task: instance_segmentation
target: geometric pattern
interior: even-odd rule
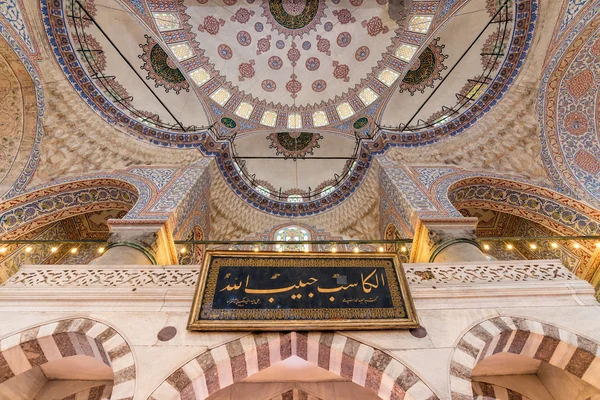
[[[19,2],[16,0],[3,0],[0,4],[0,15],[5,18],[10,25],[19,35],[30,52],[31,53],[35,53],[36,51],[32,43],[28,30],[26,21],[21,12]]]
[[[305,333],[283,333],[248,335],[212,349],[196,357],[170,375],[152,394],[148,400],[203,399],[222,389],[257,373],[280,361],[296,356],[364,387],[384,399],[439,400],[438,396],[411,370],[388,354],[340,334],[315,332]]]
[[[377,143],[382,150],[386,146],[400,146],[405,147],[418,145],[422,146],[434,143],[446,138],[457,135],[471,127],[474,123],[485,115],[507,92],[525,61],[533,36],[537,20],[538,6],[538,0],[517,0],[512,2],[518,11],[513,25],[515,29],[511,42],[506,51],[509,55],[504,61],[494,80],[482,95],[457,118],[450,118],[443,125],[421,130],[417,133],[411,132],[399,132],[383,130],[379,136]]]
[[[36,95],[37,107],[37,116],[35,137],[31,138],[32,146],[28,157],[23,167],[14,169],[20,171],[19,175],[15,180],[12,186],[1,198],[9,198],[21,192],[32,178],[40,158],[40,146],[43,133],[42,124],[42,119],[45,108],[44,95],[40,77],[35,66],[36,62],[31,60],[27,54],[23,49],[19,41],[11,36],[11,31],[0,23],[0,34],[6,41],[12,50],[19,58],[21,62],[29,74],[34,85]],[[21,148],[20,151],[25,151]]]
[[[159,191],[163,189],[169,182],[177,170],[176,168],[135,168],[128,171],[130,173],[144,178],[151,182],[156,186]]]
[[[600,108],[598,101],[598,86],[600,82],[600,65],[597,61],[600,41],[600,20],[598,16],[600,1],[594,1],[590,11],[579,16],[564,41],[553,55],[543,75],[538,98],[538,117],[541,129],[542,158],[549,175],[560,191],[580,199],[585,199],[594,204],[600,204],[600,132],[597,126],[597,113]]]
[[[126,182],[114,179],[90,179],[90,180],[50,187],[24,194],[10,200],[0,203],[0,235],[6,235],[10,233],[11,237],[18,237],[26,233],[55,221],[76,215],[90,212],[115,209],[121,210],[130,209],[138,202],[138,192],[134,186]]]
[[[517,317],[496,317],[484,321],[470,329],[459,341],[454,351],[450,367],[450,383],[453,400],[473,400],[474,396],[471,380],[474,368],[478,362],[495,354],[508,353],[520,355],[547,363],[572,374],[595,387],[600,389],[600,349],[598,343],[579,335],[545,323]]]
[[[110,399],[114,400],[123,399],[132,399],[135,391],[136,370],[132,350],[125,340],[116,330],[102,323],[86,318],[74,318],[55,322],[35,327],[7,337],[0,341],[0,384],[31,369],[53,361],[82,354],[94,358],[113,368],[114,378],[114,385]]]
[[[74,48],[60,45],[71,40],[63,27],[67,24],[62,2],[52,2],[41,0],[41,11],[44,16],[44,24],[54,53],[64,73],[68,77],[81,98],[102,117],[110,122],[120,121],[119,127],[139,139],[158,146],[167,146],[173,148],[197,148],[206,156],[215,157],[219,168],[228,183],[238,196],[254,207],[268,213],[288,217],[313,215],[339,204],[353,193],[364,178],[370,163],[370,155],[368,151],[360,151],[354,167],[341,184],[337,186],[336,190],[326,196],[299,203],[290,203],[261,195],[238,173],[231,152],[229,142],[217,140],[205,129],[188,132],[173,132],[142,123],[136,119],[129,116],[118,107],[112,105],[111,100],[100,91],[96,89],[84,66],[77,62],[78,57]],[[431,2],[418,2],[413,8],[417,12],[434,13],[436,1]],[[193,65],[192,59],[184,61],[186,65]],[[137,206],[131,211],[135,214],[140,214]],[[214,80],[205,84],[211,86]],[[228,102],[233,106],[233,99]],[[145,198],[140,194],[140,200]]]

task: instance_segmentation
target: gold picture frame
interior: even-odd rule
[[[206,251],[191,309],[187,329],[194,331],[287,331],[360,330],[405,329],[419,327],[419,322],[403,269],[397,254],[391,253],[327,253]],[[250,283],[250,273],[243,279],[238,277],[238,272],[224,274],[228,271],[250,271],[265,275],[275,271],[288,274],[309,272],[320,279],[347,279],[346,275],[330,274],[334,268],[339,268],[357,277],[360,271],[361,281],[345,282],[333,288],[323,288],[311,285],[319,279],[300,276],[299,284],[277,289],[249,289],[250,284],[271,283],[266,278]],[[309,303],[315,295],[315,288],[320,296],[331,294],[327,299],[338,304],[337,308],[329,307],[305,308],[279,307],[279,301],[292,302],[289,297],[299,302],[303,294],[310,293],[301,300]],[[345,293],[358,292],[362,286],[363,293],[369,293],[374,287],[378,293],[388,288],[382,297],[342,297]],[[245,285],[244,293],[254,293],[254,297],[237,298],[233,294]],[[266,308],[245,309],[245,305],[255,306],[262,301]],[[369,302],[380,306],[367,308]],[[278,272],[269,279],[280,278]],[[223,275],[228,281],[219,280]],[[273,296],[266,293],[278,293]],[[223,307],[214,307],[217,303]],[[294,282],[298,275],[293,275]]]

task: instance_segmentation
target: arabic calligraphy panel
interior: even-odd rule
[[[251,253],[213,252],[207,255],[201,274],[188,329],[195,330],[281,330],[374,329],[408,328],[419,326],[400,262],[394,254],[374,254],[272,253]]]

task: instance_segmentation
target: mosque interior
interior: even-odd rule
[[[0,0],[0,400],[403,400],[600,400],[600,0]]]

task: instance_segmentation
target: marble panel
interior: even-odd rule
[[[434,347],[439,348],[444,348],[453,347],[460,336],[469,328],[485,319],[499,315],[495,309],[461,309],[459,310],[423,310],[417,311],[422,326],[426,328],[428,335],[431,339]]]
[[[420,374],[422,380],[432,388],[441,399],[450,398],[449,381],[449,361],[452,353],[452,349],[448,348],[442,349],[427,349],[391,351],[391,354],[407,365],[412,370]]]

